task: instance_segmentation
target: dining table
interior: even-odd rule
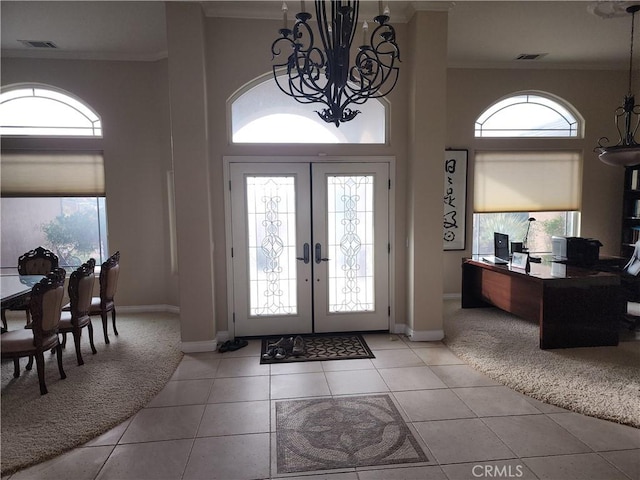
[[[40,281],[45,276],[41,275],[25,275],[12,274],[8,275],[0,275],[0,306],[2,313],[2,324],[6,326],[5,311],[14,308],[23,304],[25,299],[30,293],[34,285]]]

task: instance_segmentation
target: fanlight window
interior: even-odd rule
[[[278,87],[272,76],[239,92],[230,99],[231,135],[233,143],[310,143],[337,144],[341,143],[356,144],[384,144],[386,140],[387,109],[385,99],[369,99],[366,103],[357,106],[361,113],[353,120],[337,127],[322,120],[315,111],[319,109],[317,104],[301,104],[283,93]]]
[[[475,125],[475,137],[582,137],[582,122],[569,106],[564,105],[554,98],[536,93],[520,93],[500,100],[485,110],[477,119]]]
[[[33,86],[22,86],[5,90],[0,93],[0,135],[41,136],[79,136],[102,137],[101,118],[89,107],[66,92],[46,87],[31,85]]]

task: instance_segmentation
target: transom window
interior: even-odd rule
[[[269,77],[261,79],[235,93],[229,100],[230,108],[231,139],[233,143],[269,143],[382,144],[386,143],[387,107],[385,99],[369,99],[366,103],[357,106],[361,112],[356,118],[337,127],[322,120],[315,111],[320,107],[313,104],[302,104],[281,92],[273,78]]]
[[[545,94],[537,93],[520,93],[499,100],[484,111],[477,119],[475,125],[475,137],[582,137],[582,123],[578,119],[578,115],[572,111],[573,109],[559,100]]]
[[[0,93],[0,135],[74,136],[85,136],[102,137],[101,118],[90,108],[82,102],[65,92],[55,89],[38,85],[30,85],[4,90]]]

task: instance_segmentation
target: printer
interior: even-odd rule
[[[597,263],[599,259],[599,252],[602,244],[599,240],[591,238],[575,237],[552,236],[552,252],[553,260],[562,262],[571,265],[583,267],[591,267]]]

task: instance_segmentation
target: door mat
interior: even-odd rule
[[[301,335],[304,341],[305,347],[305,354],[298,356],[294,356],[290,354],[284,359],[267,359],[263,358],[263,354],[267,352],[268,346],[278,341],[281,337],[273,337],[263,338],[260,359],[260,364],[313,361],[375,358],[361,334],[314,334],[312,335]]]
[[[287,473],[409,463],[428,462],[428,459],[388,394],[380,395],[276,401],[276,431],[277,473]]]

